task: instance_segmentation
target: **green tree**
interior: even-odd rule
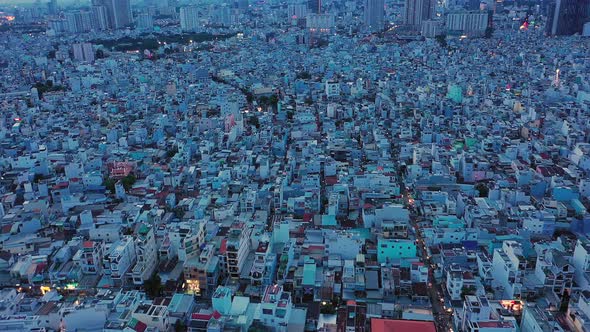
[[[567,313],[569,306],[570,299],[571,297],[568,290],[565,290],[562,296],[560,307],[559,311],[562,313]]]
[[[177,332],[183,332],[187,331],[187,327],[181,320],[177,320],[174,326],[174,331]]]
[[[249,118],[249,124],[255,126],[258,130],[260,127],[260,123],[258,117],[259,116],[253,115]]]
[[[144,289],[146,293],[147,296],[153,299],[154,298],[161,295],[163,288],[160,276],[156,271],[149,279],[144,281]]]
[[[112,193],[115,193],[115,187],[116,181],[113,179],[107,177],[107,178],[104,179],[104,184],[107,190],[108,190]]]
[[[104,54],[104,50],[100,49],[97,49],[95,53],[95,58],[98,59],[102,59],[106,57],[105,52]]]
[[[301,71],[303,72],[299,72],[296,76],[296,78],[306,80],[311,79],[311,75],[310,73],[306,71]]]
[[[130,175],[125,176],[121,181],[124,188],[127,190],[131,189],[131,188],[136,181],[136,177],[132,174],[128,174]]]
[[[179,219],[182,219],[183,215],[184,217],[185,212],[182,207],[175,207],[173,211],[175,217]]]
[[[39,183],[42,179],[43,181],[44,177],[43,174],[35,174],[34,177],[34,178],[33,182],[35,183]]]
[[[336,309],[332,303],[333,302],[322,302],[321,305],[320,309],[320,313],[325,314],[334,314],[336,313]]]
[[[279,100],[277,95],[275,94],[273,94],[269,99],[269,103],[272,107],[276,107],[278,103]]]
[[[265,96],[261,96],[258,100],[258,103],[262,106],[267,106],[269,103],[269,97]]]
[[[479,183],[475,185],[475,189],[478,190],[479,194],[479,197],[488,197],[489,191],[489,190],[488,186],[484,183]]]
[[[473,286],[466,287],[464,286],[461,291],[461,298],[463,298],[468,295],[475,295],[476,291],[476,288]]]
[[[535,158],[531,156],[530,159],[530,168],[534,170],[536,170],[537,166]]]
[[[167,150],[167,158],[170,159],[174,157],[178,152],[178,148],[175,146],[171,148],[172,149]]]
[[[441,35],[435,36],[435,39],[439,44],[442,48],[446,48],[447,46],[446,35],[442,34],[444,35]]]

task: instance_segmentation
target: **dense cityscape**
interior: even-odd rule
[[[484,332],[590,331],[590,0],[102,0],[80,1],[0,1],[0,331],[163,331]]]

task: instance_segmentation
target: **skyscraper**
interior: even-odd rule
[[[405,0],[405,12],[404,16],[405,20],[405,24],[415,29],[420,29],[421,27],[422,21],[427,20],[434,18],[435,14],[435,6],[436,4],[434,0]]]
[[[576,33],[581,33],[583,29],[584,23],[590,19],[590,0],[556,0],[548,5],[548,18],[546,26],[546,33],[549,35],[572,35]]]
[[[472,36],[483,36],[489,24],[489,19],[490,13],[483,11],[463,11],[459,12],[449,13],[446,17],[446,26],[448,34],[457,34]]]
[[[303,18],[308,14],[308,5],[305,3],[293,3],[288,5],[288,15],[290,19]]]
[[[94,30],[101,31],[109,29],[110,25],[109,24],[108,12],[106,7],[104,6],[100,6],[96,5],[98,6],[93,6],[91,7],[92,19],[92,25]]]
[[[180,23],[182,31],[196,31],[199,26],[199,15],[198,8],[193,6],[186,7],[180,7]]]
[[[311,13],[320,14],[322,10],[322,0],[309,0],[308,3],[308,9],[309,9]]]
[[[90,43],[74,43],[72,46],[73,53],[74,59],[78,61],[89,62],[93,62],[95,58],[94,50],[93,49],[93,45]]]
[[[50,0],[47,5],[48,5],[48,10],[49,14],[56,14],[58,13],[58,9],[57,0]]]
[[[248,9],[249,5],[249,1],[247,0],[238,0],[237,3],[237,8],[242,11],[244,11]]]
[[[114,29],[118,29],[126,26],[132,23],[132,13],[131,11],[130,0],[109,0],[107,5],[113,26]]]
[[[65,13],[64,17],[67,31],[73,33],[79,33],[91,31],[93,27],[92,13],[88,11],[75,11],[73,12],[69,12]]]
[[[364,15],[364,21],[365,27],[372,31],[378,31],[383,29],[384,25],[384,0],[365,0]]]
[[[92,6],[104,6],[106,9],[108,17],[108,25],[110,28],[117,29],[124,27],[132,23],[132,14],[131,9],[130,0],[92,0]]]
[[[152,30],[153,28],[153,18],[151,14],[147,12],[143,13],[141,13],[137,15],[136,20],[136,25],[138,29],[145,30]]]

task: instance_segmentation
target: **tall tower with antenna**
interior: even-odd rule
[[[555,87],[559,87],[560,85],[560,70],[558,67],[555,72],[555,74],[553,84]]]

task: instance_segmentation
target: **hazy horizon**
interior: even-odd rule
[[[35,0],[0,0],[0,5],[33,5],[37,3],[39,1]],[[81,4],[90,2],[90,0],[58,0],[58,4],[60,5],[64,5],[79,3]],[[41,0],[41,5],[46,5],[49,1],[50,0]]]

